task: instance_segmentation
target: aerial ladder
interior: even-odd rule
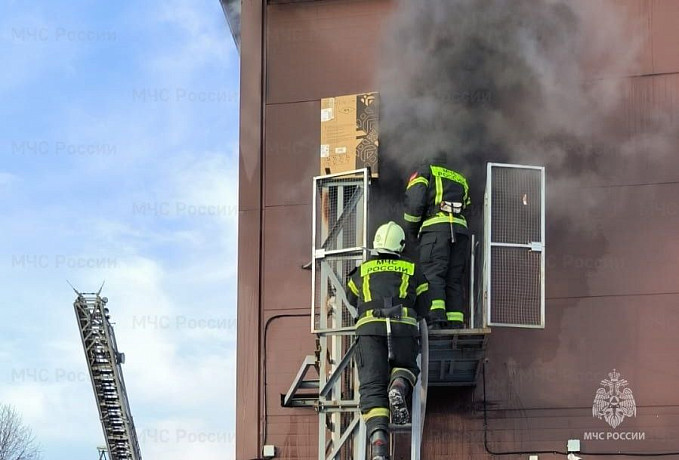
[[[141,453],[129,404],[121,367],[124,362],[124,354],[118,351],[113,327],[110,321],[109,311],[106,305],[109,299],[100,296],[101,290],[95,293],[81,293],[74,289],[77,295],[74,306],[85,355],[106,443],[106,449],[99,447],[99,459],[105,458],[108,451],[108,460],[141,460]]]
[[[421,353],[417,360],[421,370],[412,398],[412,423],[405,425],[390,425],[393,459],[395,450],[402,453],[409,449],[411,460],[420,460],[427,402],[427,389],[434,386],[471,387],[476,385],[483,366],[491,326],[544,328],[544,270],[545,262],[544,239],[544,168],[540,167],[488,163],[482,241],[472,234],[469,273],[470,320],[465,329],[428,331],[423,320],[420,324]],[[305,358],[287,394],[280,396],[283,407],[313,407],[319,414],[319,460],[365,460],[367,452],[365,426],[360,416],[357,374],[353,358],[355,350],[354,323],[358,316],[355,308],[347,302],[344,286],[348,273],[368,257],[367,222],[370,173],[368,169],[315,177],[313,206],[312,297],[311,332],[316,335],[316,353]]]

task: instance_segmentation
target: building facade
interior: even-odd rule
[[[621,83],[623,102],[616,119],[621,138],[639,135],[638,147],[612,156],[621,164],[631,164],[621,175],[583,184],[567,184],[551,193],[548,165],[548,220],[551,199],[559,200],[571,193],[585,226],[570,222],[548,232],[546,328],[542,330],[493,328],[488,344],[485,378],[472,389],[435,388],[430,391],[422,454],[425,459],[484,459],[498,453],[516,452],[515,458],[527,458],[529,453],[565,451],[568,439],[580,439],[582,453],[679,453],[679,369],[675,357],[679,344],[676,328],[679,320],[679,161],[668,155],[660,162],[642,160],[652,148],[677,150],[679,140],[665,121],[679,125],[679,117],[664,119],[664,135],[646,144],[644,135],[656,113],[676,113],[679,109],[679,2],[668,0],[619,0],[613,3],[623,15],[638,19],[629,31],[630,46],[640,46],[639,58],[623,73],[612,75],[583,74],[584,79],[618,79]],[[319,175],[320,104],[321,98],[378,90],[381,34],[398,3],[389,0],[261,1],[243,0],[239,18],[241,73],[238,297],[237,460],[260,458],[263,444],[276,445],[278,458],[318,459],[318,416],[312,409],[281,407],[281,395],[286,393],[305,355],[312,354],[316,345],[310,330],[311,274],[300,267],[311,261],[312,177]],[[390,196],[391,178],[388,167],[376,186],[378,200]],[[619,403],[623,395],[633,395],[634,410]],[[379,157],[382,166],[393,160],[388,152]],[[597,201],[593,206],[577,206],[578,201]],[[404,184],[394,179],[393,188]]]

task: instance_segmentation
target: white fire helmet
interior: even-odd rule
[[[373,249],[379,253],[400,254],[403,250],[405,246],[405,233],[401,226],[394,222],[391,221],[380,226],[376,231],[373,243]]]

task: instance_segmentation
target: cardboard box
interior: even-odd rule
[[[378,177],[378,148],[379,144],[378,135],[379,94],[374,92],[321,99],[321,128],[320,165],[321,175],[331,174],[369,167],[373,178]]]

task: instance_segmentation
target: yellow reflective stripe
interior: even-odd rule
[[[436,192],[434,205],[437,206],[441,203],[443,195],[443,187],[441,177],[437,176],[436,175],[435,180]]]
[[[445,310],[445,301],[443,300],[438,299],[436,300],[432,300],[430,310],[442,309]]]
[[[407,375],[411,378],[409,378],[410,383],[416,382],[417,378],[414,373],[412,373],[409,369],[397,367],[393,367],[390,375],[393,379],[394,374],[398,373]]]
[[[359,296],[359,292],[353,280],[354,279],[350,279],[348,283],[348,286],[352,293],[356,295],[357,296]]]
[[[421,177],[417,177],[409,182],[407,186],[407,189],[411,188],[410,187],[420,183],[428,187],[429,183],[429,182],[426,178],[419,176]]]
[[[378,322],[386,323],[386,318],[378,318],[371,315],[367,315],[364,317],[359,319],[356,323],[357,328],[366,324]],[[417,319],[409,317],[405,317],[400,319],[389,319],[392,324],[396,323],[409,325],[413,326],[417,326]]]
[[[454,321],[463,322],[464,320],[464,316],[462,312],[447,312],[446,316],[448,321]]]
[[[437,215],[426,220],[424,222],[422,225],[423,228],[429,226],[440,223],[450,223],[450,216],[445,214],[441,215]],[[466,218],[462,216],[452,218],[453,223],[458,224],[466,228],[467,226]]]
[[[390,413],[389,408],[385,408],[379,407],[378,408],[374,408],[370,409],[367,413],[362,414],[364,420],[366,421],[372,418],[377,417],[389,417]]]
[[[363,282],[363,287],[362,285],[363,293],[363,298],[364,302],[367,302],[372,300],[370,289],[370,277],[368,276],[364,276],[363,278],[362,276]]]
[[[412,222],[416,223],[421,221],[423,217],[419,216],[415,216],[405,213],[404,214],[404,220],[410,222]]]
[[[416,291],[416,295],[419,295],[428,290],[428,283],[424,283],[417,286]]]
[[[409,282],[410,277],[408,274],[404,273],[402,276],[401,284],[399,290],[399,297],[402,298],[406,298],[407,296],[407,290]]]
[[[377,259],[364,262],[361,266],[361,270],[360,274],[364,279],[369,275],[373,273],[384,272],[388,272],[405,273],[409,275],[414,275],[415,265],[411,262],[402,260],[384,259]]]

